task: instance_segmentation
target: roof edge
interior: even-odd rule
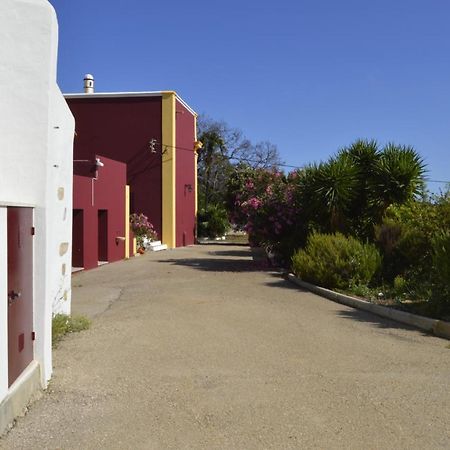
[[[138,92],[105,92],[83,93],[67,93],[63,94],[65,99],[73,99],[96,98],[126,98],[149,97],[158,97],[164,94],[173,93],[176,97],[178,101],[196,117],[199,115],[174,91],[145,91],[141,92],[137,91]]]

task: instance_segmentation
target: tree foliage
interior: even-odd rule
[[[400,204],[412,199],[422,191],[424,184],[423,176],[425,170],[423,161],[415,150],[410,147],[389,144],[380,150],[376,141],[358,140],[350,146],[341,150],[326,162],[310,165],[299,172],[296,193],[301,204],[303,216],[314,223],[317,229],[323,232],[338,232],[350,233],[360,238],[372,240],[374,235],[374,225],[380,223],[388,207],[393,204]]]
[[[223,203],[227,183],[230,176],[238,164],[244,164],[249,167],[269,169],[276,168],[281,162],[277,146],[267,141],[254,144],[246,137],[240,129],[230,127],[225,121],[217,121],[201,116],[198,122],[199,133],[198,138],[203,144],[203,148],[199,151],[198,167],[199,205],[206,210],[210,204],[218,204]]]

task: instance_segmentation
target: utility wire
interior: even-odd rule
[[[224,155],[221,155],[221,157],[230,161],[232,160],[240,162],[255,163],[261,163],[261,161],[257,160],[240,157],[236,157]],[[300,170],[306,166],[299,166],[281,163],[275,165],[279,167],[283,167]],[[181,150],[186,151],[193,152],[193,148],[188,148],[176,146],[172,146],[164,144],[163,147],[168,148],[173,148],[177,150]],[[426,179],[425,177],[424,181],[431,183],[450,184],[450,180],[440,180]],[[156,145],[161,146],[158,142]],[[165,153],[165,149],[162,153],[163,154]]]

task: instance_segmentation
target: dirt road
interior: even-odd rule
[[[285,449],[291,448],[400,449],[427,449],[450,448],[450,350],[446,341],[403,326],[332,302],[298,289],[276,274],[262,270],[252,262],[247,247],[217,246],[193,247],[147,255],[76,275],[74,279],[74,311],[94,316],[92,329],[64,339],[54,354],[55,375],[45,395],[0,443],[2,449]]]

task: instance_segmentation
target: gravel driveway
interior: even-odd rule
[[[73,279],[73,310],[94,317],[92,329],[67,337],[54,352],[54,376],[47,392],[0,442],[1,449],[286,449],[292,448],[345,449],[427,449],[450,448],[450,350],[446,341],[381,318],[337,304],[301,290],[251,260],[248,247],[205,245],[146,255],[75,275]]]

